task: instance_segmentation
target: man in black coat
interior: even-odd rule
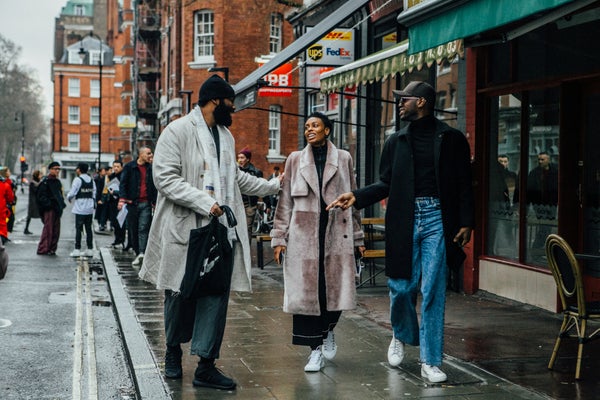
[[[432,383],[444,382],[448,376],[438,368],[442,365],[445,295],[448,269],[460,266],[466,257],[461,248],[469,242],[474,221],[474,200],[472,186],[469,146],[464,134],[433,117],[436,91],[426,82],[413,81],[401,91],[393,91],[398,101],[399,119],[409,122],[408,126],[391,136],[386,142],[381,156],[379,181],[358,190],[340,195],[328,208],[337,207],[348,208],[353,205],[360,209],[387,198],[386,225],[386,272],[390,294],[393,337],[388,350],[388,361],[393,367],[401,364],[404,354],[404,344],[420,345],[421,375]],[[418,323],[416,309],[417,292],[419,288],[423,297],[421,308],[421,329]]]
[[[63,210],[66,206],[64,199],[62,184],[59,178],[60,170],[60,164],[57,162],[51,162],[48,167],[49,173],[41,182],[38,187],[37,194],[37,202],[43,224],[44,224],[37,250],[37,255],[55,255],[60,234],[60,223]]]

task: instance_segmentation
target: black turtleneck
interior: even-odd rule
[[[415,177],[415,197],[439,197],[437,188],[434,158],[434,141],[436,120],[434,116],[429,115],[411,122],[408,128],[413,154]]]

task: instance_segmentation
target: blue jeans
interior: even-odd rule
[[[131,244],[136,254],[144,253],[147,245],[148,238],[152,217],[152,207],[150,203],[144,202],[146,203],[139,203],[136,205],[128,205],[127,223],[132,236],[129,240],[130,246]]]
[[[411,345],[420,345],[420,358],[422,362],[431,365],[438,366],[442,364],[445,302],[447,275],[446,253],[441,211],[439,198],[415,198],[413,241],[412,272],[410,280],[404,279],[388,279],[388,285],[390,292],[390,304],[391,322],[395,339]],[[419,329],[416,309],[417,293],[419,282],[422,296],[421,313],[421,325]]]

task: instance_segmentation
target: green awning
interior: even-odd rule
[[[573,1],[574,0],[521,0],[517,1],[501,0],[472,0],[465,2],[446,2],[443,7],[433,7],[442,1],[440,0],[431,0],[402,12],[397,19],[399,23],[409,27],[409,32],[410,47],[407,53],[412,54],[423,51],[453,40],[465,38],[509,23],[535,14],[539,12],[551,9]],[[454,7],[452,3],[460,5]]]
[[[321,92],[330,92],[360,84],[371,83],[375,81],[385,80],[391,76],[399,73],[402,75],[415,69],[421,70],[425,64],[429,68],[434,62],[439,64],[446,59],[454,59],[456,55],[463,56],[463,45],[462,40],[456,40],[410,56],[406,52],[409,46],[409,42],[405,41],[383,50],[372,54],[353,62],[324,73],[320,77]]]

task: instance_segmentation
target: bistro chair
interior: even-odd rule
[[[558,235],[550,234],[547,238],[545,244],[545,250],[549,266],[557,285],[563,311],[563,321],[547,368],[552,369],[557,356],[562,338],[576,338],[578,342],[578,347],[575,379],[580,379],[581,363],[584,343],[599,338],[600,327],[590,334],[586,332],[588,320],[600,320],[600,302],[590,302],[586,304],[581,269],[573,251],[566,241]]]
[[[385,270],[382,266],[378,266],[378,261],[380,262],[385,259],[385,249],[377,249],[377,242],[383,245],[385,238],[385,232],[380,227],[385,224],[385,218],[362,218],[361,223],[363,229],[365,245],[366,249],[362,257],[365,263],[367,275],[366,279],[359,278],[357,284],[357,289],[369,283],[374,286],[376,283],[377,276],[385,272]]]

